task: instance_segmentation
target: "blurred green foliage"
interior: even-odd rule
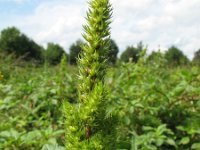
[[[77,94],[76,90],[75,79],[71,75],[73,69],[76,73],[76,69],[68,67],[66,65],[61,68],[60,66],[45,69],[42,67],[36,67],[31,65],[26,63],[23,67],[4,63],[0,68],[1,71],[4,68],[8,68],[7,72],[9,76],[0,81],[0,121],[1,119],[0,128],[0,149],[9,150],[21,150],[25,149],[34,150],[39,149],[48,150],[50,149],[55,150],[64,150],[64,128],[62,110],[62,102],[65,100],[74,103],[76,100]],[[70,74],[68,70],[68,69],[70,69]]]
[[[139,42],[136,47],[134,46],[128,46],[121,55],[120,58],[121,61],[123,62],[127,62],[131,61],[137,63],[139,59],[140,56],[139,55],[144,48],[145,48],[142,42]]]
[[[107,63],[111,65],[115,65],[117,61],[117,55],[119,51],[119,49],[116,43],[112,38],[110,41],[110,43],[109,47],[107,51],[108,52],[105,52],[107,56],[106,55],[107,60],[108,58]]]
[[[123,63],[109,69],[106,74],[105,81],[108,93],[106,111],[106,118],[112,117],[116,119],[111,121],[116,124],[116,149],[157,150],[199,150],[200,132],[200,68],[193,66],[189,67],[185,66],[172,68],[167,65],[167,61],[162,55],[150,61],[144,57],[139,60],[137,64],[131,63]],[[42,67],[35,67],[32,63],[28,64],[22,61],[18,62],[14,61],[11,56],[0,58],[0,73],[4,76],[0,83],[0,149],[7,150],[21,150],[25,149],[36,150],[40,149],[45,150],[63,150],[65,141],[64,134],[64,129],[69,127],[65,125],[62,113],[62,101],[69,101],[69,106],[77,103],[77,80],[74,74],[77,74],[77,68],[67,65],[65,59],[61,65],[49,67],[45,69]]]
[[[196,66],[200,66],[200,49],[195,52],[193,60],[192,59],[193,64],[198,65]]]
[[[60,63],[62,56],[65,54],[68,59],[68,55],[60,45],[52,43],[48,43],[47,48],[44,52],[44,56],[46,61],[46,63],[48,63],[52,65],[56,65]]]
[[[167,60],[169,65],[174,66],[187,65],[189,62],[189,58],[188,60],[187,56],[185,56],[181,50],[174,46],[172,46],[166,51],[165,55],[166,59]]]
[[[117,130],[118,138],[117,137],[118,143],[117,147],[120,149],[153,150],[182,150],[199,149],[200,133],[200,114],[200,93],[200,69],[196,67],[183,67],[170,69],[166,62],[166,59],[161,55],[157,55],[156,60],[150,61],[142,57],[137,64],[129,63],[123,64],[118,68],[114,69],[108,73],[107,82],[111,88],[110,103],[107,110],[109,115],[115,115],[118,120],[118,126]]]

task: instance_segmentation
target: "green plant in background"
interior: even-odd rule
[[[81,44],[82,46],[84,44],[82,40],[78,40],[70,46],[69,51],[70,51],[69,54],[69,63],[73,65],[76,65],[77,63],[77,58],[79,57],[80,53],[82,50]]]
[[[108,64],[113,65],[115,65],[117,61],[117,55],[119,51],[119,49],[116,43],[113,39],[111,39],[110,44],[109,51],[107,52]]]
[[[64,101],[65,93],[64,95],[65,91],[65,86],[66,86],[64,82],[63,81],[64,77],[65,79],[65,73],[67,70],[66,71],[67,63],[67,58],[66,54],[63,54],[60,65],[60,75],[58,81],[60,85],[59,88],[58,94],[62,101],[63,99]]]
[[[20,57],[26,60],[29,60],[34,59],[40,62],[41,60],[42,62],[42,47],[39,45],[34,41],[21,32],[20,30],[15,27],[9,27],[1,31],[0,36],[0,52],[4,52],[8,54],[13,54],[13,52],[18,59]]]
[[[56,65],[60,63],[63,55],[65,54],[67,58],[68,56],[68,55],[60,45],[52,43],[48,43],[47,48],[48,49],[44,52],[44,56],[47,62],[52,65]]]
[[[189,60],[185,54],[178,48],[174,46],[171,46],[165,53],[165,57],[168,62],[168,64],[172,66],[175,65],[179,65],[177,66],[183,65],[187,65],[189,62]]]
[[[87,13],[87,25],[83,26],[85,32],[83,36],[86,42],[82,47],[83,50],[80,57],[78,61],[79,69],[79,85],[78,89],[79,95],[79,100],[77,105],[73,106],[68,103],[65,104],[66,122],[67,131],[66,136],[66,149],[109,149],[113,146],[111,141],[114,136],[111,136],[112,133],[110,129],[112,128],[110,117],[109,119],[105,119],[106,100],[106,94],[104,84],[104,79],[106,67],[106,53],[110,45],[110,33],[111,13],[112,9],[109,0],[91,0],[89,3],[90,7]]]
[[[0,80],[3,80],[3,76],[4,77],[2,73],[1,72],[0,70]]]
[[[193,149],[198,150],[200,147],[200,126],[199,111],[200,113],[199,104],[200,96],[198,92],[200,90],[199,85],[199,76],[197,67],[188,70],[188,68],[174,69],[168,69],[165,64],[166,61],[162,55],[158,55],[157,60],[153,63],[147,61],[141,56],[137,64],[129,63],[123,64],[117,68],[115,73],[112,71],[109,76],[113,76],[107,83],[111,89],[111,94],[109,94],[109,100],[111,103],[107,111],[112,114],[117,114],[120,121],[117,127],[117,148],[120,149],[149,150],[176,150],[186,150]]]
[[[59,100],[60,98],[58,94],[59,90],[59,84],[56,79],[57,79],[57,72],[60,72],[55,68],[52,70],[48,68],[48,72],[43,72],[43,68],[19,68],[15,67],[15,70],[9,70],[10,78],[5,80],[3,84],[0,81],[0,113],[1,111],[0,120],[1,120],[0,127],[0,149],[10,150],[15,149],[28,149],[32,150],[36,149],[40,149],[44,146],[45,147],[51,147],[59,144],[59,146],[63,145],[62,139],[63,135],[64,137],[62,116],[61,114]],[[65,80],[65,85],[68,85],[68,81]]]
[[[140,57],[140,53],[141,53],[144,48],[145,50],[145,47],[142,42],[139,42],[137,45],[137,47],[132,46],[128,46],[125,50],[121,55],[120,57],[121,61],[125,62],[129,62],[130,60],[134,62],[135,63],[137,63]]]
[[[194,57],[192,61],[194,65],[199,65],[200,67],[200,49],[196,51],[194,55]]]

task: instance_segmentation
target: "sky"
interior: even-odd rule
[[[125,0],[110,0],[113,7],[113,15],[111,27],[111,36],[117,43],[120,49],[120,54],[128,46],[135,45],[141,41],[148,47],[149,53],[154,50],[160,49],[164,51],[171,46],[175,45],[183,51],[189,58],[193,57],[194,52],[200,48],[200,0]],[[72,43],[73,43],[78,39],[82,38],[81,33],[83,32],[82,25],[85,24],[85,15],[88,7],[87,0],[0,0],[0,31],[8,27],[14,26],[18,28],[29,37],[45,47],[49,41],[60,44],[67,52]]]

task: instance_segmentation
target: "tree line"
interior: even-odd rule
[[[75,42],[71,45],[69,49],[69,53],[66,52],[63,47],[58,44],[54,43],[48,43],[46,49],[27,36],[15,27],[9,27],[2,30],[0,36],[0,52],[8,54],[14,54],[16,58],[20,57],[27,61],[34,60],[40,63],[48,63],[52,65],[57,65],[60,61],[63,55],[66,55],[68,63],[72,65],[77,65],[77,58],[80,57],[80,53],[85,43],[80,39]],[[115,41],[111,38],[109,49],[106,53],[107,57],[107,63],[111,65],[115,65],[118,61],[123,62],[127,62],[131,61],[137,63],[141,53],[146,47],[141,41],[135,46],[127,46],[125,50],[121,54],[118,58],[119,49]],[[200,65],[200,49],[196,51],[192,60],[189,60],[187,56],[177,47],[173,45],[164,53],[162,53],[159,51],[154,51],[149,55],[147,59],[151,61],[157,59],[157,55],[162,55],[167,61],[169,65],[186,65],[191,63],[196,65]]]

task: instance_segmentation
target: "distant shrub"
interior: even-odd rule
[[[84,43],[82,42],[84,41],[78,40],[76,42],[71,45],[69,49],[70,53],[69,54],[69,58],[70,64],[74,64],[72,65],[77,64],[78,57],[79,57],[82,50],[82,48],[81,48]]]
[[[192,59],[193,64],[200,66],[200,48],[199,50],[195,52],[193,60]]]
[[[14,27],[9,27],[1,31],[0,38],[0,52],[4,52],[8,54],[12,54],[12,53],[16,55],[16,57],[20,57],[26,60],[34,59],[40,61],[42,61],[42,47],[37,44],[32,40],[28,38],[25,34],[21,33],[20,30]]]
[[[61,46],[57,44],[52,43],[48,43],[46,51],[44,53],[45,60],[50,64],[55,65],[60,63],[61,59],[64,54],[68,57],[68,56],[67,54]]]
[[[189,59],[184,54],[181,50],[174,46],[172,46],[166,51],[165,56],[166,60],[167,60],[169,65],[174,66],[181,65],[185,65],[189,63]]]
[[[139,56],[142,51],[143,49],[144,51],[144,44],[143,46],[142,42],[139,42],[137,46],[137,47],[132,46],[128,46],[122,54],[121,53],[120,59],[121,61],[126,62],[132,61],[136,63],[137,63],[140,57],[141,56]]]

